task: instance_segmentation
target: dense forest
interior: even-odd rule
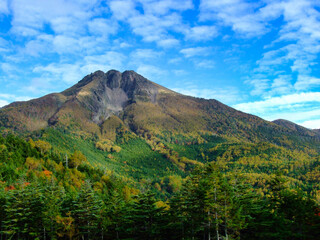
[[[149,178],[132,181],[129,177],[119,175],[112,171],[93,166],[82,152],[77,150],[67,155],[55,150],[48,141],[25,139],[9,134],[0,138],[0,239],[231,239],[319,239],[320,229],[320,207],[318,201],[318,184],[316,180],[319,174],[318,159],[317,155],[312,153],[294,152],[269,144],[228,144],[220,143],[199,151],[204,145],[200,142],[191,146],[187,152],[181,145],[171,146],[170,156],[176,156],[178,163],[186,155],[199,154],[203,164],[194,164],[187,177],[175,174],[156,178]],[[279,164],[273,168],[269,164]],[[269,155],[264,156],[263,151]]]

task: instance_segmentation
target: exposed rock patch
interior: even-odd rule
[[[66,90],[66,94],[74,93],[80,100],[92,113],[92,120],[96,123],[100,124],[114,114],[118,116],[130,102],[141,101],[151,101],[152,103],[156,103],[160,86],[157,85],[138,74],[133,71],[126,71],[123,73],[115,70],[111,70],[105,73],[98,71],[86,77],[73,87],[73,88]],[[88,90],[89,85],[93,85]]]

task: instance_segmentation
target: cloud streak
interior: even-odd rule
[[[260,101],[251,102],[238,104],[233,105],[233,107],[244,112],[253,114],[261,116],[268,120],[273,120],[281,118],[300,123],[305,123],[309,121],[308,119],[313,119],[312,122],[317,124],[317,120],[320,119],[320,110],[318,107],[320,103],[320,92],[305,92],[303,93],[298,93],[280,96],[281,97],[273,97]]]

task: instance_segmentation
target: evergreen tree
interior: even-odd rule
[[[51,181],[47,183],[46,187],[44,188],[44,192],[45,206],[43,210],[43,218],[46,235],[48,235],[49,239],[54,239],[57,235],[58,227],[57,218],[61,216],[61,205],[65,196],[65,192],[63,187],[57,185],[53,179]]]
[[[97,196],[94,192],[91,185],[89,181],[85,181],[79,193],[74,205],[73,218],[74,216],[76,227],[77,225],[78,231],[79,236],[83,239],[94,239],[101,235],[101,229],[98,229],[99,226],[101,226],[102,214],[102,207],[103,203]]]
[[[43,231],[44,227],[43,222],[43,211],[45,203],[42,195],[40,185],[29,185],[17,190],[8,191],[8,199],[6,203],[5,208],[6,219],[4,225],[5,232],[11,239],[11,237],[23,239],[32,239],[41,238],[43,235]]]
[[[147,191],[147,192],[139,194],[133,202],[128,206],[129,208],[127,212],[128,213],[126,221],[127,227],[127,231],[129,235],[132,239],[144,239],[148,240],[155,239],[159,236],[159,225],[161,216],[163,209],[161,208],[157,208],[155,204],[156,202],[154,195],[151,191]]]

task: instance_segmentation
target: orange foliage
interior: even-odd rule
[[[44,176],[50,177],[52,174],[52,172],[48,170],[44,170],[43,173],[46,175]]]
[[[5,188],[5,191],[14,190],[16,189],[13,185],[9,185],[11,186]]]

